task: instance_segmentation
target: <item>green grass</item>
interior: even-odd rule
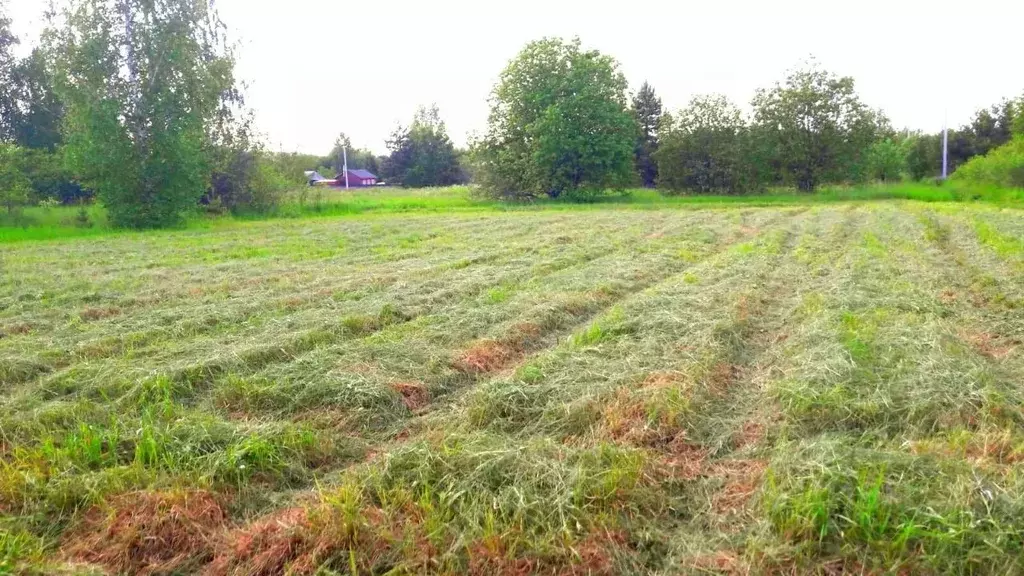
[[[883,200],[915,200],[925,202],[982,202],[1016,207],[1024,202],[1024,191],[972,185],[956,182],[944,186],[911,183],[824,187],[814,194],[798,194],[788,189],[774,189],[762,194],[747,196],[689,195],[667,196],[650,189],[630,189],[621,194],[603,197],[584,203],[555,199],[540,199],[532,202],[506,203],[480,198],[471,187],[461,186],[432,189],[375,188],[346,191],[333,188],[302,188],[288,193],[280,207],[268,215],[212,216],[196,213],[185,220],[180,229],[201,230],[233,226],[243,222],[270,219],[326,218],[423,213],[487,212],[571,210],[695,208],[804,205],[810,203],[857,202]],[[0,243],[123,234],[133,232],[114,229],[108,224],[103,206],[94,205],[87,208],[87,221],[79,220],[79,208],[62,206],[51,208],[29,207],[14,216],[0,213]]]
[[[639,191],[626,203],[508,207],[477,203],[458,190],[330,201],[367,203],[352,216],[203,220],[182,230],[120,233],[4,246],[0,282],[0,573],[312,573],[583,574],[796,573],[1020,573],[1024,532],[1024,249],[1024,213],[1004,203],[947,201],[927,187],[923,200],[878,201],[879,192],[835,190],[808,198],[664,199]]]

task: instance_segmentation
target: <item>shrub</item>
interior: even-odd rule
[[[994,149],[984,156],[976,156],[958,168],[952,178],[958,181],[971,184],[1018,188],[1024,188],[1024,136],[1017,136],[1009,143]]]
[[[257,158],[253,175],[249,187],[248,201],[244,207],[251,211],[259,213],[268,213],[277,208],[284,193],[288,186],[288,181],[271,163],[262,158]]]
[[[249,190],[256,168],[256,159],[254,154],[247,150],[221,149],[216,152],[218,157],[217,167],[213,172],[211,179],[211,185],[204,202],[206,211],[214,213],[238,209],[249,203]]]
[[[219,169],[214,172],[210,189],[203,201],[205,213],[216,215],[229,211],[236,213],[267,213],[276,209],[284,192],[290,185],[289,179],[284,175],[272,155],[250,150],[223,150]]]

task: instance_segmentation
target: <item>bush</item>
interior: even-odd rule
[[[212,172],[210,188],[203,202],[206,211],[216,213],[226,210],[237,210],[250,203],[249,190],[256,168],[256,159],[254,154],[247,150],[225,149],[217,150],[217,168]]]
[[[290,186],[290,181],[279,169],[280,164],[273,156],[256,151],[244,150],[222,151],[222,158],[217,169],[213,174],[210,188],[203,201],[205,213],[216,215],[229,211],[236,213],[267,213],[276,209],[284,192]]]
[[[271,212],[276,209],[289,185],[287,179],[270,163],[261,158],[257,158],[253,175],[249,188],[248,202],[245,208],[253,212],[264,214]]]
[[[978,185],[987,185],[1011,188],[1024,188],[1024,136],[1017,136],[1010,142],[992,150],[984,156],[976,156],[958,168],[951,178],[957,181]]]

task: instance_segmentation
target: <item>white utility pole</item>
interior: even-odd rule
[[[948,113],[944,115],[943,138],[942,176],[942,180],[946,180],[948,173]]]
[[[343,168],[345,179],[345,186],[347,191],[349,188],[349,180],[347,164],[347,148],[343,146]]]

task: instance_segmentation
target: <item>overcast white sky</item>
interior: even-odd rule
[[[635,1],[517,0],[509,3],[490,0],[362,0],[216,0],[233,38],[241,42],[238,73],[251,84],[246,94],[273,149],[325,154],[340,131],[348,133],[354,145],[384,152],[384,140],[397,122],[408,122],[417,105],[437,102],[455,143],[464,144],[467,133],[485,128],[488,95],[502,68],[526,42],[545,36],[580,37],[585,45],[617,57],[634,91],[648,79],[670,109],[683,107],[694,94],[718,92],[745,108],[756,88],[770,85],[810,54],[834,72],[855,77],[859,93],[870,106],[883,108],[896,126],[939,131],[946,111],[953,127],[967,121],[975,109],[1024,92],[1024,48],[1019,37],[1024,16],[1024,0],[859,0],[767,0]],[[8,0],[16,31],[27,42],[37,33],[43,0]]]

